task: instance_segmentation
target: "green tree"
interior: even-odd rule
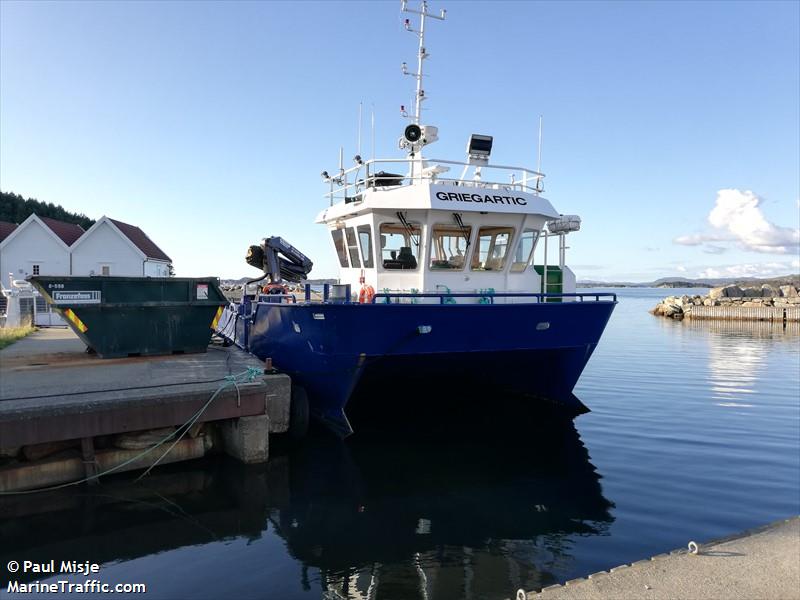
[[[82,213],[75,213],[68,211],[61,206],[32,199],[26,199],[22,196],[11,192],[0,191],[0,221],[4,221],[19,224],[34,213],[41,217],[47,217],[79,225],[85,230],[91,227],[95,221]]]

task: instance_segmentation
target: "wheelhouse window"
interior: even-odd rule
[[[104,265],[101,267],[102,275],[105,276],[110,276],[110,266],[106,265]]]
[[[360,268],[361,264],[360,260],[357,240],[353,226],[346,229],[346,239],[350,262],[351,267]]]
[[[471,226],[466,225],[462,228],[456,225],[437,224],[433,226],[431,237],[431,250],[430,269],[435,270],[462,270],[466,262],[466,257],[472,230]]]
[[[40,273],[40,265],[38,264],[34,264],[33,267],[33,275],[39,275]]]
[[[413,270],[418,268],[419,249],[421,230],[419,224],[409,223],[404,224],[400,223],[383,223],[380,227],[381,254],[383,269]]]
[[[372,244],[371,225],[361,225],[357,227],[358,237],[361,249],[361,253],[363,261],[363,266],[366,268],[374,268],[373,251]]]
[[[527,229],[521,234],[519,244],[517,245],[510,271],[517,273],[524,272],[529,266],[532,260],[534,251],[541,231],[531,229]]]
[[[505,263],[513,233],[513,228],[509,227],[481,227],[479,230],[477,243],[473,253],[471,270],[492,271],[500,271],[504,269]]]
[[[331,231],[331,234],[341,267],[348,268],[347,256],[347,252],[344,240],[344,234],[342,230],[336,229]]]

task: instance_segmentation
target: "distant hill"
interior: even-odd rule
[[[744,277],[734,278],[709,278],[691,279],[675,277],[663,278],[648,282],[612,282],[590,281],[578,281],[577,287],[648,287],[671,288],[710,288],[731,285],[753,286],[767,284],[775,286],[784,285],[793,285],[797,287],[800,283],[800,275],[786,275],[781,277],[767,278]]]
[[[84,214],[71,212],[58,205],[42,202],[32,198],[25,199],[20,195],[10,192],[0,192],[0,221],[4,221],[17,224],[21,223],[34,213],[41,217],[47,217],[79,225],[85,230],[89,229],[95,222]]]
[[[754,277],[734,278],[685,279],[677,278],[665,278],[657,280],[653,283],[653,287],[673,288],[690,287],[717,287],[727,285],[735,285],[739,284],[748,286],[768,284],[773,285],[796,285],[800,279],[800,275],[788,275],[772,278],[758,278]]]
[[[622,282],[616,281],[608,282],[596,280],[579,280],[577,283],[577,287],[588,287],[592,288],[609,287],[649,287],[649,285],[644,283],[630,282]]]

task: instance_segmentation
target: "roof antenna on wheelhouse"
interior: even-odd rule
[[[419,10],[408,7],[408,0],[401,0],[401,12],[419,15],[419,29],[413,29],[409,18],[404,19],[404,28],[418,37],[417,71],[413,72],[409,71],[407,63],[403,62],[401,67],[403,74],[413,77],[416,81],[416,90],[413,113],[409,115],[403,106],[400,113],[413,122],[405,128],[403,136],[399,140],[398,144],[401,149],[406,149],[410,157],[418,159],[411,162],[409,176],[413,180],[419,176],[424,166],[421,154],[422,147],[438,140],[438,129],[433,126],[422,124],[422,103],[427,97],[423,88],[424,70],[424,61],[429,56],[425,44],[425,26],[427,17],[442,21],[446,16],[446,10],[442,9],[438,15],[428,11],[428,5],[426,0],[422,0]]]
[[[541,165],[542,143],[543,116],[539,114],[538,140],[537,151],[537,163],[536,172],[541,175]],[[536,191],[539,192],[543,191],[542,184],[542,178],[537,176],[536,183]]]
[[[414,113],[411,117],[416,125],[420,125],[422,105],[422,101],[426,98],[422,84],[424,75],[423,70],[423,61],[429,56],[426,50],[425,43],[425,22],[427,17],[433,18],[439,20],[444,20],[446,16],[446,10],[442,9],[439,15],[427,12],[427,0],[422,0],[421,5],[421,10],[416,10],[408,7],[407,0],[401,0],[401,11],[407,13],[420,15],[420,24],[418,30],[414,30],[410,23],[410,19],[405,19],[404,26],[406,30],[417,35],[419,41],[417,73],[412,73],[408,72],[406,63],[403,63],[403,73],[414,77],[417,81]]]

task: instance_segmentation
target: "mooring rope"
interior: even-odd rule
[[[253,381],[262,373],[261,369],[254,367],[249,367],[244,371],[237,374],[225,376],[223,382],[199,410],[195,413],[183,424],[152,446],[133,457],[100,473],[71,482],[37,489],[7,492],[0,491],[0,496],[20,495],[58,490],[88,482],[112,473],[146,456],[169,441],[180,433],[178,437],[156,461],[141,475],[135,481],[140,480],[165,458],[178,442],[183,438],[222,391],[231,386],[235,387],[237,394],[237,406],[241,406],[239,383],[248,383]]]

